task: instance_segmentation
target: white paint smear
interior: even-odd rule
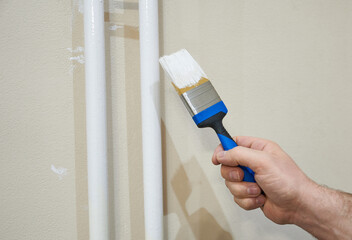
[[[72,53],[75,53],[84,52],[84,48],[80,46],[76,47],[75,49],[69,48],[66,49]]]
[[[114,31],[120,28],[123,28],[123,26],[113,25],[108,28],[113,31]]]
[[[82,64],[86,63],[85,62],[85,60],[84,55],[80,55],[78,56],[70,57],[69,60],[74,61],[76,61]]]
[[[84,64],[85,62],[84,51],[84,47],[80,46],[77,47],[73,49],[71,48],[67,48],[68,51],[72,53],[73,56],[68,59],[72,62],[69,71],[69,72],[71,75],[76,67],[76,63]],[[76,55],[78,56],[75,56]]]
[[[55,173],[56,173],[59,178],[59,180],[62,180],[64,176],[66,176],[68,174],[68,170],[67,168],[59,167],[56,168],[54,165],[51,165],[51,170]]]

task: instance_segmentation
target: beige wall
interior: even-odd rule
[[[344,0],[325,1],[301,0],[294,1],[180,0],[165,0],[160,2],[160,54],[169,54],[182,48],[188,49],[207,73],[230,111],[224,122],[231,134],[259,136],[277,141],[295,160],[303,170],[317,182],[352,193],[350,173],[352,148],[349,140],[352,135],[351,79],[352,71],[352,2]],[[0,157],[2,165],[0,169],[0,239],[88,239],[87,177],[86,172],[84,82],[84,52],[82,0],[64,1],[0,1],[0,51],[0,111]],[[218,142],[212,131],[196,127],[169,82],[162,73],[161,84],[163,153],[164,165],[164,187],[165,239],[281,239],[313,239],[295,226],[278,226],[268,221],[259,210],[247,212],[235,205],[220,176],[218,167],[211,164],[211,155]],[[144,239],[139,68],[138,1],[106,1],[105,27],[108,98],[110,206],[111,210],[111,239]]]
[[[162,1],[162,54],[169,54],[181,48],[187,48],[205,70],[229,109],[225,122],[230,133],[234,135],[249,135],[272,139],[280,144],[295,160],[303,170],[317,182],[347,191],[352,191],[350,170],[352,166],[351,158],[352,146],[349,140],[352,135],[350,124],[352,120],[351,94],[352,88],[352,3],[348,1],[220,1],[203,0],[194,1],[184,0],[180,1]],[[168,234],[179,239],[187,239],[182,236],[194,236],[189,239],[216,239],[208,236],[216,231],[227,236],[218,239],[310,239],[309,235],[294,226],[279,226],[269,222],[260,211],[246,212],[237,207],[219,175],[219,167],[212,166],[210,159],[213,151],[218,141],[211,130],[197,129],[166,78],[163,98],[164,104],[163,121],[165,125],[164,139],[166,148]]]
[[[0,239],[35,239],[39,240],[56,239],[77,239],[76,222],[75,163],[73,89],[72,74],[70,70],[71,63],[69,59],[72,54],[66,49],[71,47],[71,3],[66,1],[0,1],[0,8],[0,109],[0,159],[1,163],[0,172]]]

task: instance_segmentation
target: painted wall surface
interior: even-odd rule
[[[271,139],[279,143],[314,181],[352,193],[350,173],[352,146],[349,140],[352,135],[352,108],[350,104],[352,96],[352,2],[343,0],[252,1],[226,0],[222,1],[200,0],[159,1],[160,35],[160,54],[170,54],[182,48],[188,49],[205,71],[229,109],[229,113],[224,122],[231,134],[256,136]],[[0,48],[1,52],[0,65],[0,157],[2,165],[0,169],[0,239],[88,239],[88,211],[85,133],[83,0],[59,1],[0,1]],[[211,164],[211,155],[219,142],[211,129],[197,129],[166,76],[161,72],[161,118],[163,147],[165,239],[226,239],[266,239],[270,240],[313,239],[310,235],[294,226],[279,226],[266,219],[260,210],[244,211],[235,204],[220,175],[220,168]],[[138,0],[120,1],[105,1],[106,70],[108,91],[109,165],[111,239],[144,239],[140,98],[138,8]]]
[[[70,58],[72,54],[70,50],[72,41],[71,26],[71,3],[67,1],[30,1],[0,1],[0,8],[0,151],[0,239],[8,240],[27,239],[39,240],[58,239],[77,239],[76,216],[75,159],[73,87]]]
[[[248,135],[271,139],[279,143],[295,160],[304,171],[317,182],[346,191],[352,192],[350,170],[352,166],[351,158],[352,146],[349,140],[352,134],[352,128],[348,126],[352,120],[352,84],[351,80],[352,72],[352,3],[348,1],[191,1],[162,1],[161,8],[162,44],[162,54],[169,54],[181,48],[187,48],[205,70],[230,112],[224,121],[232,135]],[[169,239],[313,239],[308,234],[294,226],[279,226],[268,221],[260,210],[247,212],[239,208],[233,201],[220,176],[219,167],[212,166],[210,159],[218,141],[211,130],[197,129],[184,108],[167,79],[165,79],[163,95],[164,107],[163,117],[166,164],[166,214]]]

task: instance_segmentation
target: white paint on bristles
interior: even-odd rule
[[[200,66],[193,58],[185,48],[179,51],[170,55],[164,56],[159,59],[160,64],[163,68],[168,74],[177,88],[181,89],[183,88],[192,86],[198,83],[201,78],[208,78]]]

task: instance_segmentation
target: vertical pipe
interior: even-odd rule
[[[148,240],[163,240],[163,205],[162,182],[162,168],[161,145],[160,112],[160,88],[159,65],[158,59],[159,55],[158,17],[158,0],[139,0],[139,18],[140,40],[141,88],[142,116],[142,125],[143,161],[144,198],[145,232],[145,238]]]
[[[108,240],[109,236],[108,211],[108,187],[107,164],[107,130],[106,107],[106,90],[105,67],[105,53],[104,30],[104,0],[84,0],[84,25],[85,47],[85,68],[86,90],[86,120],[87,142],[88,181],[89,215],[89,224],[90,240]]]

